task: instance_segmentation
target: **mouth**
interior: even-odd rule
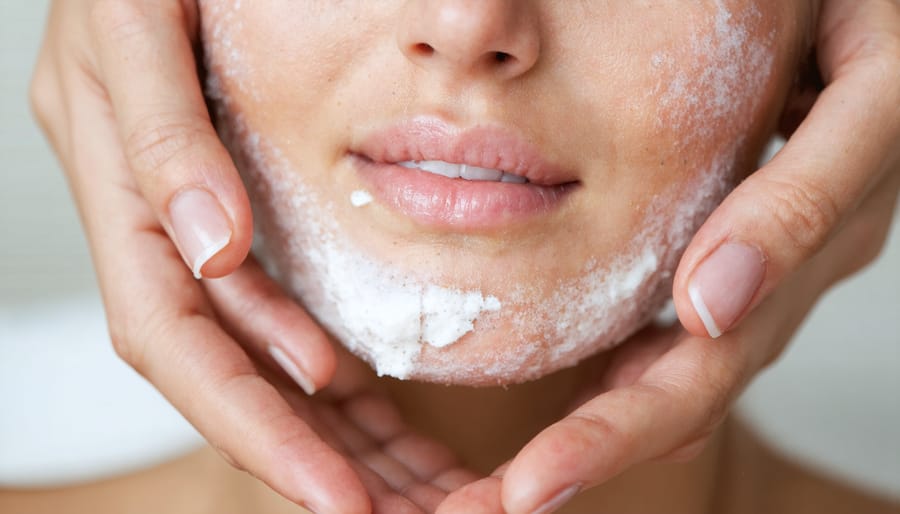
[[[427,173],[431,173],[453,179],[460,179],[473,181],[496,182],[518,184],[530,183],[526,177],[496,169],[457,163],[451,163],[439,160],[430,160],[426,161],[403,161],[396,164],[405,168],[419,170]]]
[[[418,224],[446,230],[473,231],[503,228],[557,211],[580,183],[574,174],[548,162],[535,148],[518,135],[498,127],[478,127],[462,130],[432,118],[416,118],[407,122],[374,132],[348,153],[360,179],[381,204]]]

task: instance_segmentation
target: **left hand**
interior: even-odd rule
[[[451,494],[438,509],[439,514],[553,512],[538,509],[547,504],[558,507],[578,491],[599,485],[639,463],[657,460],[682,461],[697,457],[751,378],[779,356],[820,295],[837,281],[861,268],[878,254],[890,226],[900,187],[900,172],[875,192],[845,223],[824,249],[789,278],[734,330],[715,341],[692,335],[679,326],[666,329],[648,328],[613,351],[609,363],[583,396],[591,397],[562,420],[543,430],[510,461],[503,465],[490,477],[474,482]]]
[[[704,225],[686,252],[675,280],[674,297],[684,329],[648,329],[614,351],[608,366],[586,394],[594,396],[562,420],[545,429],[493,475],[453,492],[438,509],[439,513],[545,513],[557,509],[579,491],[600,484],[640,463],[653,460],[685,460],[697,455],[749,381],[780,354],[819,296],[837,281],[861,269],[877,256],[887,237],[900,187],[900,5],[895,0],[824,0],[817,54],[826,84],[812,111],[778,156],[734,191]],[[704,260],[725,242],[746,243],[762,253],[754,284],[741,288],[733,254],[720,259],[718,270],[707,275],[707,284],[730,283],[730,295],[702,292],[706,320],[702,320],[688,290]],[[715,343],[705,336],[725,332]]]

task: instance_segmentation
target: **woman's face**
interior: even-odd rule
[[[204,0],[201,5],[211,98],[215,99],[220,126],[249,184],[265,257],[274,272],[339,340],[386,375],[454,383],[489,384],[527,380],[572,364],[627,337],[655,313],[670,292],[671,275],[690,236],[740,175],[749,171],[777,121],[809,29],[813,1],[675,0],[557,2],[530,0],[384,0],[376,2],[305,0]]]

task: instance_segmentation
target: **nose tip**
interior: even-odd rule
[[[487,73],[509,78],[523,74],[534,66],[540,53],[540,39],[536,16],[526,2],[511,0],[459,0],[437,1],[422,0],[413,2],[399,35],[399,43],[404,54],[414,63],[425,68],[439,68],[457,74]]]

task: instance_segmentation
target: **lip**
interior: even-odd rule
[[[435,118],[419,117],[372,132],[362,139],[360,145],[350,148],[350,155],[359,176],[379,201],[420,224],[448,229],[469,230],[501,228],[558,210],[578,183],[577,176],[544,158],[536,148],[514,132],[498,126],[479,126],[462,129]],[[521,184],[455,179],[397,165],[401,162],[434,160],[500,170],[527,178],[529,183]]]

